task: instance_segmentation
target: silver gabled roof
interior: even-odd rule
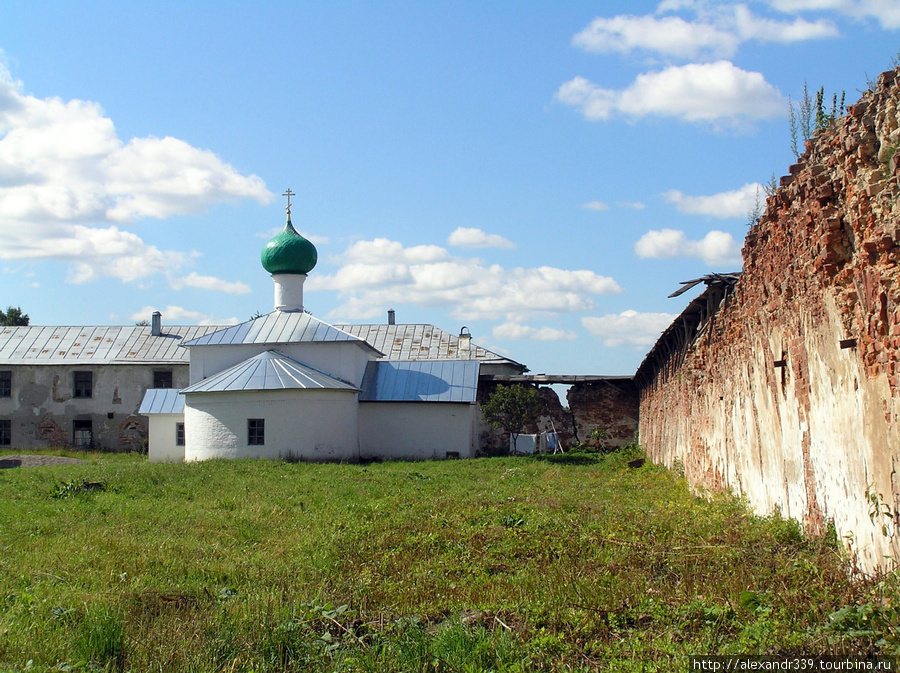
[[[183,389],[182,393],[231,392],[299,389],[360,391],[357,387],[297,361],[278,351],[268,350],[238,364],[216,375]]]
[[[152,414],[180,414],[184,412],[184,397],[179,390],[173,389],[148,389],[145,393],[138,411],[139,414],[149,415]]]
[[[372,346],[362,339],[303,312],[285,312],[275,311],[240,324],[232,326],[184,343],[185,346],[229,345],[244,344],[283,344],[303,342],[355,342],[373,350]]]
[[[384,358],[390,360],[459,360],[463,361],[476,360],[486,364],[509,364],[526,369],[524,365],[472,343],[469,350],[460,350],[459,337],[429,324],[398,324],[394,325],[376,324],[361,325],[339,324],[336,327],[366,341],[374,348],[384,354]]]
[[[71,364],[75,361],[96,364],[117,364],[188,363],[188,352],[178,347],[183,343],[219,330],[221,326],[164,326],[161,336],[152,336],[150,326],[34,326],[0,327],[0,364]]]
[[[382,360],[368,363],[363,382],[363,391],[359,398],[361,402],[452,402],[475,403],[480,365],[479,361],[392,361]]]

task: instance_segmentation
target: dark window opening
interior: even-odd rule
[[[153,389],[171,389],[173,386],[173,374],[171,370],[153,371]]]
[[[77,398],[92,398],[92,372],[75,371],[74,375],[73,397]]]
[[[0,446],[11,446],[11,420],[0,420]]]
[[[265,441],[265,419],[248,419],[248,445],[264,445]]]
[[[176,446],[185,446],[185,425],[182,421],[178,423],[176,423],[176,441],[175,439]]]
[[[87,449],[93,447],[92,420],[75,420],[73,423],[73,445],[77,448],[82,448]]]
[[[0,371],[0,397],[10,397],[11,395],[12,371]]]

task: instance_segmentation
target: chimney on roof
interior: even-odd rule
[[[466,359],[470,357],[471,349],[471,334],[467,326],[463,326],[460,331],[458,338],[458,349],[461,355],[465,354]]]
[[[158,311],[154,311],[151,317],[151,336],[161,336],[161,313]]]
[[[387,312],[387,324],[390,325],[395,325],[395,310],[390,308]]]

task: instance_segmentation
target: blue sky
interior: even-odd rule
[[[4,0],[0,16],[0,306],[21,306],[35,324],[130,324],[159,309],[166,324],[230,323],[272,310],[272,282],[259,263],[259,250],[284,222],[284,189],[294,190],[293,224],[318,245],[319,262],[306,283],[305,307],[329,322],[382,322],[393,307],[399,322],[428,322],[455,333],[466,324],[477,342],[546,373],[629,374],[691,295],[666,299],[683,279],[740,268],[740,249],[759,184],[786,173],[792,161],[787,102],[821,86],[854,102],[876,74],[891,67],[900,47],[900,4],[894,0],[818,0],[607,2],[256,2],[58,3]]]

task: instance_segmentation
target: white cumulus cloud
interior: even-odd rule
[[[746,217],[755,207],[757,203],[765,201],[765,189],[763,185],[755,183],[749,183],[738,189],[707,196],[689,196],[678,190],[672,190],[665,192],[662,196],[676,207],[679,212],[690,214],[696,214],[719,218],[725,218]]]
[[[652,230],[643,235],[634,246],[635,253],[642,258],[661,258],[694,257],[702,259],[707,265],[741,264],[740,245],[729,233],[715,230],[708,232],[702,240],[689,240],[683,231],[666,228],[661,230]]]
[[[708,23],[690,22],[678,17],[671,16],[659,18],[652,15],[641,16],[622,15],[609,18],[597,17],[584,29],[573,37],[572,45],[594,53],[613,52],[625,53],[639,49],[656,51],[666,55],[691,59],[705,51],[722,56],[730,56],[736,49],[739,40],[736,35]]]
[[[513,322],[506,322],[493,328],[492,335],[497,339],[520,340],[554,341],[565,340],[572,340],[577,338],[577,334],[569,330],[563,330],[546,326],[538,328]]]
[[[220,319],[213,318],[201,312],[189,310],[178,306],[170,305],[162,309],[150,306],[146,306],[131,315],[130,319],[136,322],[149,319],[156,310],[162,314],[162,320],[164,324],[187,324],[210,325],[231,325],[238,324],[239,320],[235,317]]]
[[[478,228],[459,227],[451,233],[447,240],[448,245],[456,247],[473,249],[486,248],[515,249],[516,245],[507,239],[497,234],[489,234]]]
[[[249,294],[251,290],[250,286],[242,282],[237,282],[227,281],[211,276],[202,276],[193,272],[182,278],[174,278],[170,280],[170,285],[175,289],[180,289],[184,287],[190,287],[233,294]]]
[[[315,274],[306,282],[309,290],[334,290],[345,301],[329,315],[350,319],[367,319],[382,314],[387,307],[405,303],[422,306],[452,306],[454,316],[464,320],[496,319],[519,320],[523,315],[568,313],[590,311],[594,306],[593,296],[622,292],[615,280],[588,270],[568,270],[545,266],[534,268],[504,268],[499,265],[487,265],[480,259],[452,256],[445,249],[431,245],[405,247],[398,242],[381,238],[353,243],[338,259],[342,265],[332,274]]]
[[[587,119],[593,121],[606,120],[616,116],[637,119],[649,116],[672,117],[691,122],[735,125],[751,120],[777,118],[786,114],[787,103],[778,90],[766,81],[761,73],[744,71],[726,60],[712,63],[672,66],[659,71],[639,75],[630,86],[622,90],[605,89],[580,76],[563,84],[556,93],[557,100],[576,109]]]
[[[659,7],[659,13],[686,10],[697,14],[691,21],[679,16],[642,15],[620,15],[612,17],[597,17],[588,26],[573,37],[572,44],[586,51],[597,53],[615,52],[625,54],[638,50],[656,53],[664,57],[688,60],[732,57],[742,42],[749,41],[786,43],[834,37],[839,34],[837,27],[831,22],[824,19],[809,21],[799,17],[789,20],[765,18],[754,13],[743,3],[665,3]]]
[[[189,255],[148,245],[136,234],[121,228],[145,217],[158,218],[200,212],[216,202],[249,198],[265,203],[272,197],[259,177],[243,175],[208,150],[198,149],[176,138],[133,138],[125,142],[118,137],[113,123],[96,102],[53,98],[42,99],[23,93],[23,86],[0,64],[0,259],[52,259],[71,263],[69,281],[84,282],[103,275],[127,282],[161,272],[172,272],[182,265]]]
[[[895,0],[769,0],[768,4],[772,7],[783,12],[823,11],[832,10],[844,15],[859,19],[872,18],[879,22],[884,28],[891,29],[900,28],[900,4]]]
[[[655,343],[659,336],[672,322],[677,316],[673,314],[663,313],[642,313],[632,310],[627,310],[619,314],[609,314],[597,317],[593,316],[581,318],[582,325],[588,332],[602,340],[604,345],[611,347],[623,345],[630,345],[638,347],[650,346]]]
[[[582,205],[582,208],[589,210],[598,211],[604,211],[609,209],[609,205],[605,203],[598,200],[594,200],[586,203]]]

